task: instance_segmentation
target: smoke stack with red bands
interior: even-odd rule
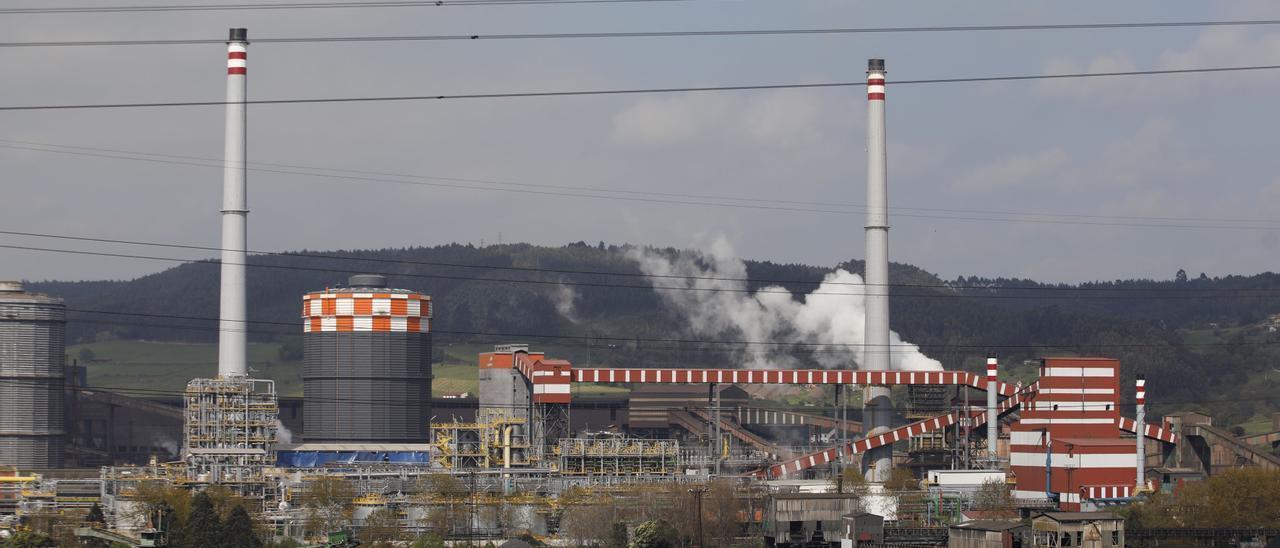
[[[863,369],[887,372],[890,368],[889,292],[888,263],[887,156],[885,145],[885,64],[883,59],[869,59],[867,75],[868,123],[867,152],[867,219],[865,229],[866,254],[865,261],[866,305]],[[868,386],[864,393],[864,419],[868,425],[868,436],[888,431],[891,425],[890,389],[885,386]],[[864,458],[864,473],[869,480],[879,482],[888,480],[892,469],[892,447],[887,445],[870,451]]]

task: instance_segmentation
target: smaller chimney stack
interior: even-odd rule
[[[1135,393],[1136,407],[1135,427],[1136,433],[1136,487],[1143,490],[1146,486],[1145,475],[1145,432],[1146,428],[1145,417],[1145,377],[1139,373],[1136,378],[1136,389]]]
[[[997,448],[999,431],[999,424],[997,402],[998,372],[998,359],[996,354],[992,353],[987,356],[987,421],[988,455],[991,469],[999,469],[999,461]]]

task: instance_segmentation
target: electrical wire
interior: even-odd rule
[[[273,252],[246,250],[251,255],[263,257],[292,257],[388,264],[509,271],[545,274],[566,274],[590,276],[609,276],[630,278],[723,281],[764,284],[817,285],[823,284],[843,286],[884,287],[930,289],[950,291],[1008,291],[1124,292],[1149,293],[1155,292],[1200,293],[1242,293],[1252,296],[1264,296],[1280,288],[1150,288],[1114,287],[1022,286],[1009,286],[901,283],[869,284],[864,283],[808,280],[653,274],[629,272],[608,272],[602,271],[455,263],[292,252]],[[4,235],[142,246],[214,251],[226,251],[219,247],[50,234],[19,231],[0,230],[0,235]],[[383,272],[386,276],[397,276],[403,274]],[[333,272],[348,272],[340,269],[329,269]],[[208,262],[199,260],[189,260],[196,263]]]
[[[791,291],[784,288],[711,287],[703,286],[644,285],[555,280],[519,279],[397,272],[373,272],[362,270],[361,273],[408,278],[439,279],[493,283],[503,283],[664,291],[687,291],[691,292],[763,294],[772,293],[794,295]],[[927,293],[894,293],[892,298],[956,299],[1049,300],[1056,299],[1079,300],[1150,300],[1158,298],[1187,299],[1208,299],[1237,298],[1254,299],[1267,294],[1214,294],[1206,295],[1174,293],[1157,297],[1149,295],[1015,295],[931,292]],[[8,244],[0,244],[0,249],[4,249],[171,262],[187,264],[203,264],[215,266],[221,263],[208,260],[54,248]],[[254,263],[229,263],[238,264],[251,268],[337,273],[349,275],[353,273],[353,269],[342,269]],[[865,296],[862,292],[811,291],[805,295]],[[1275,290],[1237,290],[1270,292]]]
[[[609,32],[595,32],[459,34],[357,36],[266,37],[253,39],[252,43],[341,43],[364,42],[517,40],[535,40],[709,37],[828,35],[968,32],[1147,29],[1262,26],[1280,25],[1280,20],[1266,19],[1249,20],[1052,24],[877,27],[787,28],[779,29],[733,29]],[[203,39],[154,39],[65,41],[0,42],[0,47],[46,47],[184,45],[224,44],[225,38]],[[25,13],[0,9],[0,15]]]
[[[865,86],[866,82],[827,82],[823,83],[805,83],[641,88],[562,91],[513,92],[347,97],[248,100],[234,104],[260,105],[426,101],[449,100],[571,97],[702,92],[711,92],[823,88]],[[1187,74],[1196,74],[1275,70],[1280,69],[1280,65],[1251,65],[1247,66],[1190,68],[1183,69],[1147,70],[1030,75],[1019,75],[901,80],[890,82],[890,86],[1042,80]],[[22,111],[215,106],[224,106],[231,103],[224,100],[212,101],[195,101],[59,104],[42,105],[0,106],[0,111]]]
[[[567,185],[542,184],[484,179],[434,176],[263,162],[245,162],[245,166],[266,166],[332,173],[367,175],[400,179],[445,181],[491,185],[634,195],[777,204],[816,206],[837,206],[854,208],[853,212],[865,213],[865,204],[833,201],[812,201],[772,198],[756,198],[739,196],[659,192]],[[1280,220],[1249,218],[1130,216],[1073,214],[1064,213],[936,208],[890,206],[890,211],[914,211],[1000,215],[1078,219],[1095,219],[1129,221],[1221,222],[1230,223],[1259,223],[1280,224]],[[76,154],[79,150],[114,154],[94,157],[146,161],[150,158],[133,158],[127,155],[210,162],[216,162],[216,165],[193,164],[180,164],[224,169],[227,164],[223,159],[215,158],[51,143],[0,139],[1,148],[53,153]]]
[[[259,10],[384,8],[487,6],[549,5],[560,4],[613,4],[689,2],[694,0],[421,0],[407,1],[320,2],[229,4],[142,5],[133,5],[82,7],[0,8],[0,15],[57,14],[173,12],[201,11],[236,11]]]
[[[794,212],[850,215],[861,214],[866,211],[812,208],[783,205],[767,205],[759,203],[739,203],[685,200],[671,198],[627,196],[605,194],[609,190],[593,190],[599,193],[535,190],[494,186],[477,186],[473,184],[365,177],[332,173],[327,171],[348,172],[352,170],[327,170],[323,168],[301,168],[315,171],[305,171],[245,166],[246,171],[331,179],[337,181],[418,186],[538,195],[637,202],[659,204],[714,207],[786,212]],[[981,217],[898,212],[895,217],[936,219],[962,221],[1127,227],[1134,228],[1168,228],[1224,230],[1280,230],[1280,224],[1270,225],[1258,223],[1280,223],[1273,220],[1219,220],[1186,218],[1192,224],[1159,221],[1157,217],[1150,218],[1157,222],[1100,221],[1056,218],[1044,219],[1033,218],[1034,213],[1026,213],[1021,217]],[[100,152],[91,152],[0,144],[0,148],[90,157],[209,168],[222,170],[226,168],[225,163],[202,163],[182,160],[129,156]],[[1195,224],[1201,222],[1240,222],[1253,224]],[[487,182],[473,179],[468,181],[489,184],[516,185],[512,183]],[[418,179],[451,180],[447,178],[420,177]],[[148,153],[129,153],[137,155],[151,155]],[[749,202],[764,202],[752,198]],[[206,162],[217,161],[212,159],[202,159]]]
[[[184,391],[148,388],[107,386],[103,387],[79,386],[68,384],[63,388],[68,391],[89,393],[98,392],[117,393],[128,396],[132,394],[181,398],[186,395]],[[1161,401],[1147,401],[1146,407],[1213,403],[1222,403],[1252,401],[1259,402],[1280,401],[1280,395],[1224,398],[1201,398]],[[311,402],[360,404],[399,404],[390,400],[311,396],[279,396],[280,399],[300,399]],[[744,407],[766,411],[798,412],[817,415],[830,419],[838,418],[814,412],[838,409],[833,407],[796,405],[773,407],[763,407],[757,404]],[[601,396],[585,396],[585,400],[575,400],[569,405],[574,408],[606,408],[605,402],[591,402],[597,397],[604,399],[610,395],[606,394]],[[25,387],[30,386],[30,381],[11,379],[0,379],[0,385]],[[701,411],[711,411],[715,406],[709,405],[687,405],[682,408]],[[492,403],[484,406],[499,408],[527,408],[523,405]],[[917,410],[909,406],[891,406],[878,408],[901,412]],[[575,385],[588,384],[598,385],[639,384],[635,383],[575,383]],[[1135,405],[1131,402],[1121,402],[1118,408],[1129,408]],[[983,406],[970,406],[974,413],[982,412]],[[722,410],[729,412],[735,411],[737,407],[721,406]],[[953,385],[962,388],[980,390],[966,385]],[[960,406],[948,406],[949,412]],[[851,418],[850,422],[860,422]],[[704,383],[684,383],[689,384],[708,384]]]
[[[588,339],[600,341],[616,341],[622,343],[658,343],[781,347],[808,349],[818,348],[865,349],[883,348],[887,345],[868,343],[826,343],[812,342],[666,338],[589,334],[562,334],[491,332],[433,329],[432,333],[469,336],[501,337],[509,340],[528,339]],[[247,326],[254,325],[285,326],[294,329],[301,329],[301,322],[285,322],[265,320],[222,320],[218,318],[169,314],[82,309],[67,307],[66,312],[175,320],[188,320],[208,322],[226,321]],[[890,343],[888,352],[894,352],[894,347],[914,352],[916,348],[925,349],[935,348],[981,350],[1037,349],[1058,349],[1071,347],[1071,345],[1039,345],[990,343],[984,344],[940,344]],[[1174,348],[1172,343],[1108,343],[1104,344],[1081,344],[1074,347],[1101,348]],[[1277,346],[1280,341],[1205,343],[1179,342],[1179,346],[1196,347]],[[211,326],[210,330],[221,330]]]

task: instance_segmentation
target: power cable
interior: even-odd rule
[[[601,96],[615,95],[796,89],[866,86],[866,82],[829,82],[825,83],[808,83],[645,88],[564,91],[516,92],[348,97],[283,99],[249,100],[234,103],[251,105],[386,102],[438,100],[493,99]],[[1078,73],[925,79],[891,81],[889,86],[1041,80],[1214,73],[1273,70],[1280,69],[1280,65],[1253,65],[1246,66]],[[189,101],[155,102],[0,106],[0,111],[64,110],[212,106],[226,106],[228,101]]]
[[[1280,25],[1280,20],[1258,19],[1250,20],[1057,24],[940,26],[749,29],[604,32],[518,33],[356,36],[273,37],[256,38],[251,41],[257,44],[383,42],[431,41],[522,40],[712,37],[883,34],[914,33],[1078,30],[1100,30],[1263,26]],[[178,39],[0,42],[0,47],[45,47],[181,45],[225,44],[225,38],[203,39]],[[32,8],[0,9],[0,15],[13,15],[27,13],[12,11]]]
[[[1139,293],[1166,292],[1189,293],[1247,293],[1253,296],[1263,296],[1280,288],[1186,288],[1086,287],[1051,286],[1009,286],[899,283],[873,284],[831,281],[707,276],[650,274],[645,273],[507,266],[425,261],[293,252],[274,252],[246,250],[250,255],[262,257],[293,257],[375,263],[540,273],[625,277],[630,278],[723,281],[763,284],[828,285],[933,289],[951,291],[1055,291],[1078,292],[1134,292]],[[16,236],[168,248],[213,251],[227,251],[219,247],[51,234],[20,231],[0,230],[0,235]],[[382,273],[389,276],[403,275],[396,273]],[[334,272],[347,272],[344,270],[330,269]],[[190,260],[197,263],[206,261]]]
[[[261,166],[300,169],[330,173],[365,175],[403,179],[420,179],[506,186],[539,188],[634,195],[777,204],[816,206],[837,206],[855,208],[854,212],[865,213],[865,204],[831,201],[810,201],[774,198],[758,198],[737,196],[644,191],[568,185],[543,184],[485,179],[433,176],[264,162],[245,162],[245,166]],[[1248,223],[1265,223],[1280,224],[1280,220],[1248,218],[1173,217],[1097,215],[1039,212],[934,208],[890,206],[890,211],[914,211],[1006,215],[1026,217],[1160,221]],[[10,146],[0,145],[5,148],[43,152],[73,154],[77,151],[86,151],[210,162],[218,162],[213,166],[223,170],[227,164],[223,159],[197,156],[169,154],[107,148],[0,139],[0,143],[10,143]],[[133,158],[126,156],[102,156],[110,158],[146,161],[148,158]]]
[[[528,339],[587,339],[622,342],[759,346],[801,348],[881,348],[887,345],[864,343],[816,343],[812,342],[661,338],[650,337],[573,334],[517,333],[446,330],[432,330],[433,333],[456,335],[501,337],[509,340]],[[932,348],[986,350],[1064,348],[1071,345],[980,344],[937,344],[889,343],[891,353],[893,347],[908,349],[914,352],[916,348]],[[67,312],[176,320],[187,320],[211,322],[222,321],[216,317],[205,317],[168,314],[80,309],[68,307]],[[1280,341],[1251,341],[1223,343],[1202,343],[1180,342],[1179,346],[1200,347],[1271,346],[1280,345]],[[1133,343],[1108,343],[1104,344],[1082,344],[1074,346],[1093,348],[1173,348],[1175,344]],[[301,322],[284,322],[265,320],[241,320],[231,322],[246,325],[262,325],[285,326],[295,329],[302,328]]]
[[[348,170],[327,170],[323,168],[301,168],[315,171],[303,171],[245,166],[246,171],[276,174],[317,177],[344,181],[391,184],[567,197],[678,205],[701,206],[772,211],[851,215],[864,213],[859,211],[745,203],[732,203],[587,193],[506,188],[495,186],[477,186],[470,184],[366,177],[329,173],[325,171],[352,172]],[[1030,212],[1021,218],[981,217],[911,213],[895,213],[897,217],[966,221],[1130,227],[1229,230],[1280,230],[1280,224],[1274,226],[1254,224],[1232,225],[1192,224],[1179,224],[1167,222],[1140,222],[1094,221],[1066,219],[1035,219]],[[0,144],[0,148],[175,165],[202,167],[221,170],[226,168],[225,162],[216,164],[158,158],[127,156],[102,152],[89,152]],[[1231,220],[1223,219],[1212,222],[1280,223],[1274,220]],[[515,185],[511,183],[488,182],[472,179],[472,183]],[[450,178],[421,177],[420,178],[446,181]],[[1211,219],[1186,219],[1194,223]],[[597,192],[618,192],[606,190],[593,190]],[[151,155],[148,153],[129,153],[137,155]],[[746,201],[761,202],[765,200],[752,199]],[[207,162],[217,161],[212,159],[202,159]]]
[[[139,394],[157,396],[182,397],[186,392],[152,388],[76,386],[69,384],[63,389],[75,392],[99,392],[118,393],[122,395]],[[1202,398],[1162,401],[1148,401],[1146,405],[1150,408],[1155,405],[1162,406],[1213,403],[1223,403],[1249,401],[1280,401],[1280,395],[1221,398]],[[389,404],[391,400],[310,396],[279,396],[280,398],[297,399],[316,402],[334,403]],[[820,415],[813,412],[832,408],[795,405],[776,407],[764,407],[748,404],[746,407],[763,411],[799,412]],[[0,385],[21,386],[30,386],[21,379],[0,379]],[[510,408],[526,408],[520,404],[485,404],[485,407]],[[591,407],[591,395],[585,401],[573,401],[572,407]],[[712,410],[714,406],[690,405],[682,408],[704,411]],[[890,406],[885,409],[903,412],[915,410],[908,406]],[[639,383],[578,383],[574,385],[587,384],[599,385],[620,384],[641,384]],[[1133,402],[1120,402],[1119,407],[1133,407]],[[980,412],[985,408],[979,406],[971,408],[974,413]],[[660,383],[664,384],[708,384],[706,383]],[[963,388],[974,388],[967,385],[954,385]],[[834,420],[835,416],[819,415]],[[736,409],[722,406],[725,410]],[[258,379],[263,380],[277,381],[273,379]]]
[[[545,5],[560,4],[616,4],[688,2],[693,0],[420,0],[416,1],[314,2],[236,4],[139,5],[81,7],[1,8],[0,15],[55,14],[112,13],[211,11],[282,10],[301,9],[398,8],[425,7],[493,6]]]
[[[641,285],[575,281],[498,278],[451,275],[390,272],[364,272],[363,273],[412,278],[439,279],[493,283],[504,283],[665,291],[717,292],[755,294],[774,293],[794,296],[793,292],[787,289],[720,287],[653,285]],[[1018,295],[944,293],[893,293],[892,298],[955,299],[1015,299],[1049,300],[1056,299],[1083,300],[1150,300],[1158,298],[1199,299],[1243,298],[1252,299],[1261,296],[1256,294],[1212,295],[1181,294],[1160,296],[1140,295]],[[0,244],[0,249],[4,249],[147,260],[152,260],[192,264],[218,265],[215,261],[80,250],[76,250],[6,244]],[[351,274],[354,270],[286,265],[243,263],[248,268],[254,268]],[[862,292],[813,291],[804,295],[864,296]],[[1243,291],[1274,291],[1270,290],[1238,290]]]

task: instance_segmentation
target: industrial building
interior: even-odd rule
[[[61,468],[64,462],[66,432],[64,420],[66,312],[62,300],[42,294],[24,291],[21,282],[0,281],[0,403],[0,465],[9,465],[27,469]]]
[[[144,488],[156,484],[194,489],[222,485],[258,504],[260,516],[277,537],[317,537],[307,497],[335,481],[352,488],[350,514],[321,525],[361,528],[377,509],[390,509],[401,529],[418,532],[442,514],[442,532],[466,539],[495,538],[513,528],[549,536],[580,505],[638,487],[704,485],[716,478],[732,478],[734,497],[757,503],[742,512],[746,527],[777,546],[945,541],[950,525],[957,546],[1022,545],[1123,546],[1123,525],[1110,513],[1086,512],[1131,503],[1184,467],[1204,462],[1205,451],[1188,440],[1222,437],[1207,420],[1188,415],[1152,425],[1145,420],[1145,380],[1137,380],[1136,417],[1121,416],[1120,362],[1110,358],[1046,357],[1030,384],[1001,381],[998,357],[989,355],[985,375],[966,371],[907,371],[894,368],[889,348],[888,216],[885,121],[885,62],[868,60],[867,311],[860,369],[623,368],[578,366],[523,344],[501,344],[477,356],[478,398],[432,405],[432,299],[421,291],[391,288],[383,275],[355,274],[345,284],[302,295],[303,399],[280,401],[273,382],[250,378],[245,358],[247,226],[246,131],[247,30],[232,28],[227,43],[226,163],[223,184],[218,376],[189,381],[177,415],[158,411],[153,414],[179,424],[182,442],[178,456],[135,462],[151,445],[127,451],[134,465],[115,465],[116,422],[74,419],[73,444],[100,453],[102,468],[84,479],[24,472],[61,467],[65,439],[64,309],[57,299],[23,292],[17,283],[0,286],[0,397],[28,403],[37,413],[14,413],[18,406],[0,407],[0,464],[18,464],[0,472],[0,514],[21,517],[102,503],[111,529],[141,539],[158,532],[141,508]],[[828,415],[754,406],[746,385],[792,385],[833,389],[839,403]],[[963,519],[982,484],[1011,485],[1017,511],[1030,518],[1030,526]],[[611,403],[575,401],[574,384],[628,385],[631,397]],[[156,402],[98,401],[78,382],[74,410],[86,404],[137,410]],[[891,493],[885,483],[896,464],[916,471],[922,483]],[[871,482],[863,492],[846,492],[839,474],[850,466],[860,468]],[[842,395],[852,388],[864,389],[861,416],[847,418]],[[305,442],[285,445],[276,439],[283,418],[295,423]],[[904,424],[895,424],[894,389],[909,394]],[[1149,464],[1162,465],[1159,478],[1145,479]]]
[[[426,443],[428,439],[427,425],[431,416],[431,298],[414,291],[387,288],[386,278],[379,275],[356,275],[349,278],[347,286],[306,294],[303,298],[304,363],[303,378],[308,404],[304,407],[305,438],[308,443]]]

